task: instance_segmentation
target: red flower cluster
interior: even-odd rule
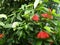
[[[39,18],[37,14],[35,14],[32,18],[32,20],[36,21],[37,23],[39,19]]]
[[[46,18],[53,19],[53,16],[46,13],[40,15],[42,15],[42,17]]]
[[[49,34],[46,32],[42,31],[37,34],[37,38],[39,38],[44,39],[49,38]]]
[[[0,34],[0,38],[3,38],[3,34]]]

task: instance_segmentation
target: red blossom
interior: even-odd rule
[[[48,14],[46,12],[45,14],[40,14],[43,16],[41,17],[47,18],[48,16]]]
[[[32,20],[36,21],[37,23],[39,19],[39,18],[37,14],[35,14],[32,18]]]
[[[49,34],[46,32],[42,31],[37,34],[37,38],[39,38],[44,39],[49,38]]]
[[[50,19],[53,19],[53,16],[52,15],[48,15],[49,20]]]
[[[53,19],[53,16],[46,13],[40,15],[45,18]]]
[[[3,34],[0,34],[0,38],[3,38]]]

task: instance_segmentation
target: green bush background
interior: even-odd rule
[[[58,34],[53,34],[52,36],[52,33],[50,33],[51,37],[51,39],[49,39],[45,42],[44,42],[45,45],[49,45],[49,43],[45,43],[48,41],[49,42],[50,41],[54,41],[54,45],[60,45],[60,17],[59,10],[60,12],[59,7],[60,9],[59,4],[60,1],[58,0],[42,0],[43,2],[41,5],[40,2],[36,9],[34,9],[34,5],[33,7],[35,1],[33,0],[0,0],[0,15],[3,14],[5,14],[7,17],[7,19],[1,18],[0,21],[0,33],[3,33],[4,35],[5,36],[1,39],[0,40],[0,45],[41,45],[41,44],[40,40],[36,38],[36,36],[37,32],[38,32],[43,29],[45,28],[43,28],[46,24],[46,23],[50,24],[48,25],[50,26],[55,30],[52,30]],[[32,21],[31,18],[36,12],[39,16],[41,13],[48,12],[48,8],[50,8],[52,11],[53,9],[52,13],[54,17],[54,19],[52,20],[47,20],[47,22],[42,21],[43,22],[39,22],[37,23]],[[18,26],[17,27],[13,29],[12,26],[12,25],[14,22],[18,22]],[[42,18],[41,20],[43,20]]]

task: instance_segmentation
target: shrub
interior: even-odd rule
[[[50,0],[51,1],[47,0],[41,1],[43,0],[39,1],[36,2],[36,0],[33,5],[33,3],[27,4],[20,5],[22,6],[19,8],[15,8],[18,10],[13,9],[13,6],[12,8],[13,10],[12,11],[10,10],[5,9],[7,10],[6,13],[4,13],[5,11],[0,10],[3,12],[0,12],[1,13],[0,16],[0,45],[59,45],[60,43],[60,24],[59,20],[60,18],[60,14],[57,14],[56,11],[56,6],[54,5],[55,6],[49,4],[52,4],[50,3],[57,4],[60,2],[55,0],[52,1]],[[11,13],[9,12],[7,11],[11,11]],[[51,7],[53,6],[54,8]]]

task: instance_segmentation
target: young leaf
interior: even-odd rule
[[[0,22],[0,26],[4,26],[6,25],[2,22]]]
[[[60,0],[53,0],[54,2],[59,3],[60,3]]]
[[[54,32],[49,28],[51,27],[45,26],[44,29],[45,29],[49,32]]]
[[[12,28],[12,24],[7,24],[3,27],[6,28]]]
[[[36,8],[39,2],[39,0],[35,0],[34,5],[34,10]]]
[[[4,18],[7,19],[7,16],[4,14],[0,14],[0,18]]]

